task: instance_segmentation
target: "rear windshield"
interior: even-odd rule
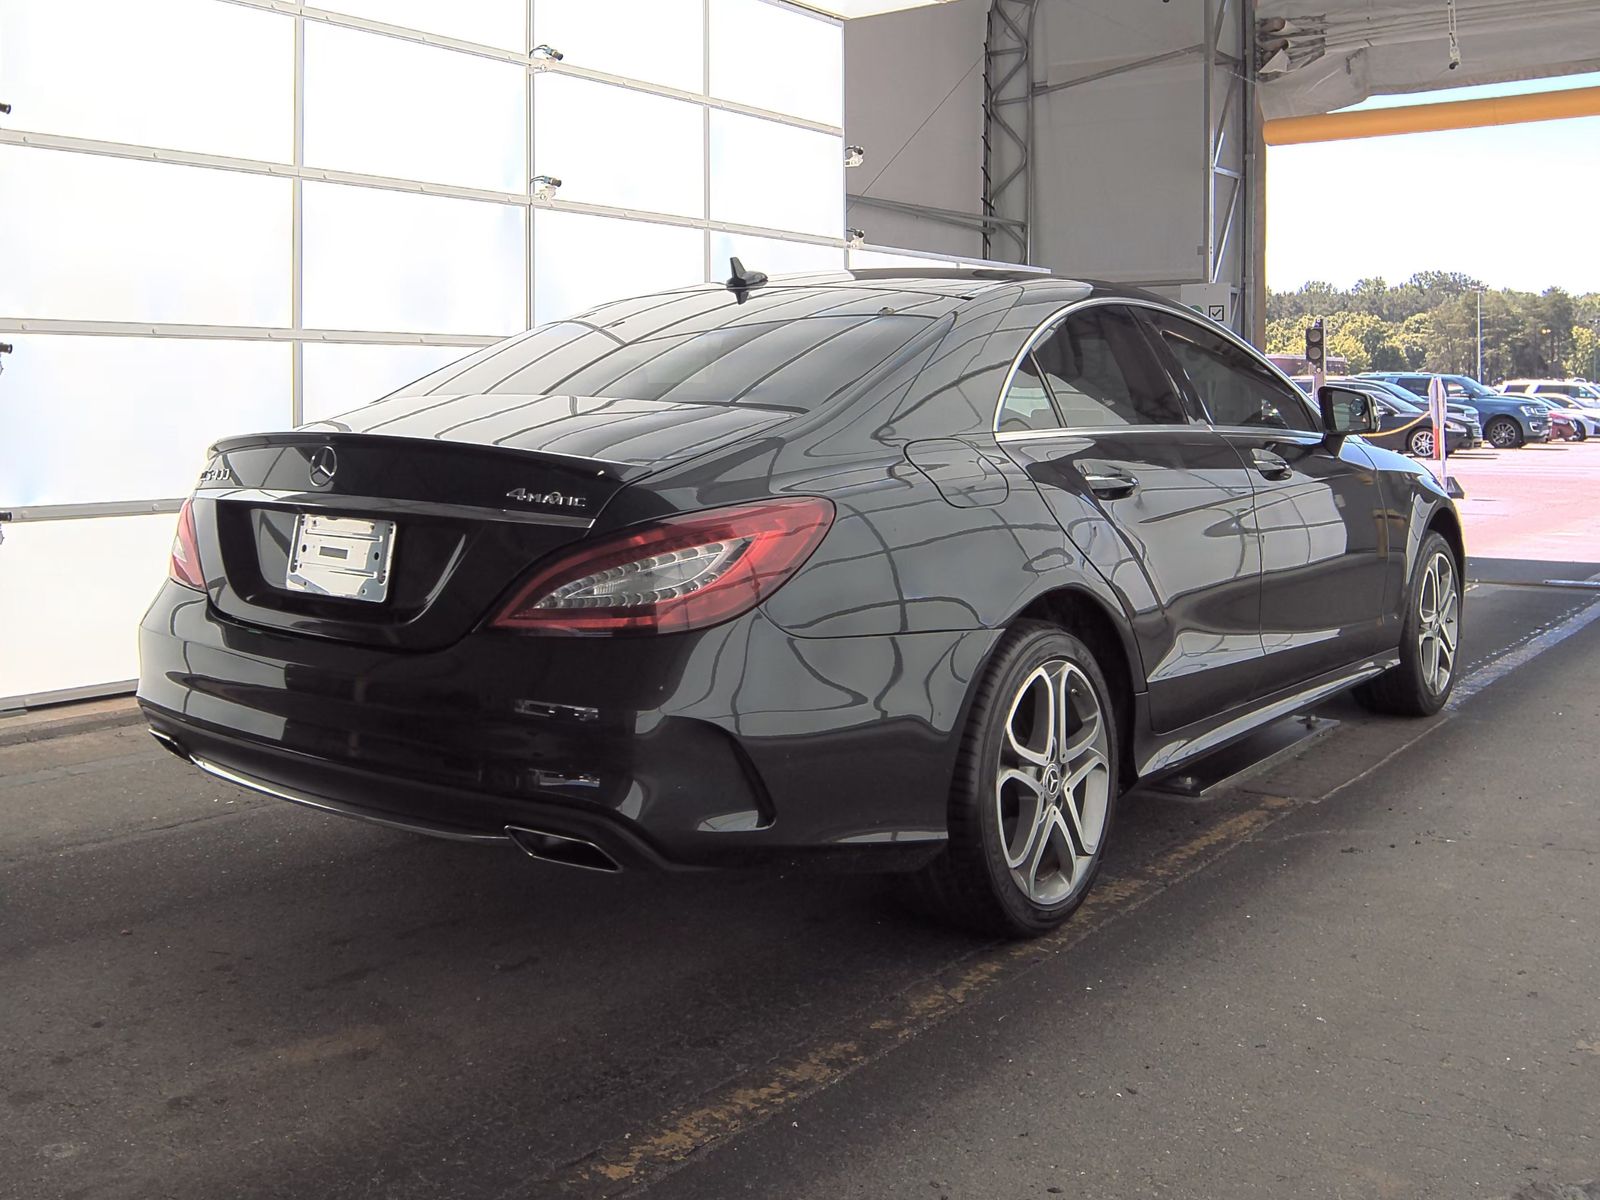
[[[852,314],[749,323],[627,340],[610,331],[578,320],[554,324],[451,365],[401,390],[397,395],[458,394],[550,394],[697,403],[750,405],[806,413],[848,390],[934,323],[928,316]]]

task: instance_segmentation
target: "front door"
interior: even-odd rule
[[[1039,339],[1020,364],[1002,407],[998,441],[1037,484],[1072,544],[1115,589],[1133,625],[1146,677],[1151,723],[1158,732],[1171,731],[1246,702],[1257,689],[1261,666],[1259,541],[1251,524],[1254,490],[1243,461],[1222,436],[1195,419],[1127,307],[1095,303],[1075,310]]]
[[[1189,383],[1217,432],[1238,452],[1250,469],[1256,497],[1254,520],[1262,554],[1261,633],[1266,665],[1261,687],[1263,695],[1345,666],[1393,645],[1397,637],[1388,620],[1392,588],[1388,522],[1377,470],[1362,443],[1353,439],[1327,440],[1303,395],[1254,353],[1210,328],[1175,314],[1152,310],[1147,317]]]

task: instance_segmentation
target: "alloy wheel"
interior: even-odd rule
[[[995,807],[1004,858],[1014,885],[1033,903],[1047,908],[1065,902],[1081,887],[1093,867],[1106,826],[1112,789],[1108,727],[1096,690],[1083,670],[1066,659],[1053,659],[1035,668],[1022,683],[1008,709],[996,768]]]
[[[1431,430],[1421,430],[1412,436],[1411,447],[1413,455],[1422,458],[1432,458],[1434,454],[1434,437]]]
[[[1454,565],[1447,554],[1437,552],[1426,566],[1419,595],[1419,618],[1418,645],[1420,668],[1424,683],[1436,695],[1442,694],[1448,686],[1456,665],[1460,618],[1460,600]]]
[[[1501,420],[1492,423],[1488,432],[1488,437],[1491,443],[1498,448],[1503,449],[1516,447],[1519,439],[1517,429],[1514,423],[1508,420]]]

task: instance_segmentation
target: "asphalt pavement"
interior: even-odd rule
[[[1494,1197],[1600,1177],[1600,797],[1595,786],[1600,595],[1572,582],[1600,572],[1600,563],[1485,564],[1468,602],[1468,684],[1445,715],[1421,723],[1370,718],[1346,700],[1319,710],[1341,725],[1287,761],[1204,800],[1141,792],[1127,799],[1098,891],[1065,930],[1037,944],[989,944],[928,924],[873,878],[775,875],[598,877],[309,812],[222,786],[163,753],[135,726],[0,747],[0,1197],[651,1197],[1405,1196]]]

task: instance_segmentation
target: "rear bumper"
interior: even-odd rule
[[[929,857],[942,843],[955,740],[972,680],[999,634],[980,631],[837,639],[795,639],[756,613],[711,630],[666,637],[587,639],[475,634],[441,651],[405,652],[256,630],[222,618],[196,593],[167,583],[142,623],[139,699],[153,731],[180,754],[221,778],[307,805],[447,837],[499,841],[520,828],[593,842],[623,866],[726,866],[800,856]]]

